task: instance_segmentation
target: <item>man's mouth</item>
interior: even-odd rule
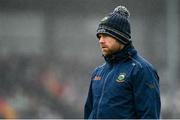
[[[109,49],[106,47],[102,47],[102,49],[101,47],[102,51],[107,51]]]
[[[103,49],[104,48],[108,48],[105,46],[100,47]]]

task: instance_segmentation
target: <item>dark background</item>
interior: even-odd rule
[[[155,66],[160,76],[161,97],[162,105],[162,111],[161,118],[180,118],[180,90],[178,86],[180,83],[180,67],[179,63],[180,57],[180,50],[178,49],[180,42],[180,6],[180,0],[0,0],[0,118],[83,118],[83,108],[86,98],[90,80],[91,73],[96,66],[104,62],[98,45],[98,41],[95,35],[98,24],[100,20],[114,9],[117,5],[123,5],[127,7],[131,14],[130,18],[132,31],[132,40],[134,45],[139,52]]]

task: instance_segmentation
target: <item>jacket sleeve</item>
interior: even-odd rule
[[[93,105],[92,91],[92,81],[91,81],[88,94],[87,98],[84,109],[84,119],[88,119],[91,113]]]
[[[133,85],[134,93],[134,97],[136,112],[138,118],[145,119],[159,119],[160,117],[160,112],[161,104],[160,97],[159,82],[159,78],[155,70],[154,70],[150,67],[144,67],[146,68],[141,68],[136,74],[134,78]]]

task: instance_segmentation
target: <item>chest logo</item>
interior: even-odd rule
[[[101,80],[101,76],[96,76],[95,75],[94,80]]]
[[[116,81],[119,82],[124,82],[125,80],[125,78],[126,74],[124,73],[120,73]]]

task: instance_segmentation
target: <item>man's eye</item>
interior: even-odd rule
[[[101,37],[101,35],[97,35],[98,39],[102,38]]]

